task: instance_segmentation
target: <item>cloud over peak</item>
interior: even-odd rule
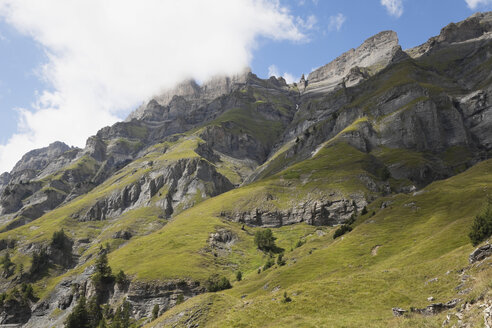
[[[187,78],[192,78],[203,81],[220,74],[234,74],[249,65],[258,37],[280,40],[301,41],[305,39],[304,30],[311,28],[315,23],[315,17],[300,21],[276,0],[179,0],[149,0],[145,1],[129,0],[42,0],[0,0],[0,18],[39,43],[48,56],[48,61],[41,69],[41,77],[47,81],[52,88],[39,92],[38,102],[28,109],[20,109],[19,131],[4,145],[0,145],[0,171],[9,170],[22,154],[31,149],[44,146],[57,139],[73,145],[83,146],[85,139],[103,126],[113,124],[121,115],[151,96]]]

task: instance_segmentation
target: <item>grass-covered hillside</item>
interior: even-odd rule
[[[448,313],[454,314],[450,325],[457,322],[456,309],[431,317],[414,314],[398,318],[393,316],[392,307],[400,307],[408,310],[412,307],[423,308],[435,302],[445,303],[454,299],[461,299],[458,308],[467,302],[482,302],[484,298],[490,299],[492,269],[490,260],[478,266],[468,264],[468,256],[473,249],[468,234],[474,218],[487,205],[487,193],[492,187],[492,161],[486,161],[453,178],[437,182],[414,194],[398,195],[382,198],[368,206],[367,214],[359,216],[352,231],[333,241],[333,229],[321,228],[306,229],[303,225],[273,229],[274,235],[278,237],[278,245],[285,248],[285,266],[276,265],[260,273],[256,270],[267,260],[268,255],[254,252],[253,238],[246,233],[240,235],[241,242],[251,247],[241,247],[245,252],[243,259],[255,255],[247,267],[240,262],[224,273],[233,281],[235,270],[243,270],[243,280],[234,283],[232,289],[217,293],[208,293],[189,300],[171,310],[147,326],[150,327],[185,326],[191,323],[206,327],[330,327],[439,327]],[[176,218],[173,224],[177,226],[180,220],[186,220],[186,225],[200,225],[205,216],[196,215],[192,219],[193,209]],[[226,226],[239,231],[234,225],[215,219],[214,226]],[[480,316],[470,320],[471,327],[482,327]],[[306,243],[296,248],[292,241],[297,236]],[[205,209],[214,206],[215,199],[202,203],[201,207]],[[121,252],[116,252],[112,259],[116,265]],[[179,249],[178,245],[166,244],[172,249]],[[159,233],[165,234],[170,224]],[[285,302],[285,293],[292,301]]]

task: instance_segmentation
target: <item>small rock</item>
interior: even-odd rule
[[[393,315],[398,317],[400,316],[402,316],[408,311],[401,308],[392,308]]]
[[[434,297],[431,296],[426,299],[430,302],[434,301]]]
[[[433,282],[437,282],[438,280],[438,278],[436,277],[434,278],[433,278],[427,281],[426,284],[433,283]]]

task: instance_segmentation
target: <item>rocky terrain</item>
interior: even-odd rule
[[[395,31],[381,32],[295,83],[287,84],[283,78],[260,79],[248,69],[233,77],[217,77],[201,85],[189,80],[146,101],[124,121],[104,128],[88,139],[84,149],[70,147],[60,142],[26,153],[10,172],[0,175],[0,244],[1,268],[0,324],[28,327],[62,327],[86,306],[108,324],[157,327],[310,326],[397,327],[490,324],[491,287],[490,244],[486,241],[475,251],[467,236],[474,218],[484,211],[492,184],[492,13],[479,13],[464,21],[444,27],[439,35],[414,49],[402,50]],[[265,249],[257,245],[260,231],[273,231],[275,245]]]

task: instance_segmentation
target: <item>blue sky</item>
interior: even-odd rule
[[[308,34],[311,41],[306,43],[296,44],[289,42],[273,42],[265,39],[256,53],[251,65],[254,72],[262,76],[266,76],[270,65],[275,64],[281,73],[287,71],[297,77],[304,73],[308,73],[314,68],[324,65],[344,52],[361,44],[364,40],[377,33],[384,30],[393,30],[397,32],[403,49],[410,48],[423,43],[433,36],[438,35],[442,27],[452,22],[457,22],[465,19],[478,10],[492,10],[492,4],[479,6],[474,10],[470,9],[464,0],[411,0],[403,1],[403,14],[399,17],[389,15],[385,8],[381,5],[379,0],[319,1],[306,0],[302,2],[294,0],[288,2],[290,8],[299,15],[306,17],[313,14],[317,20],[317,24]],[[346,18],[340,30],[330,29],[330,18],[340,13]]]
[[[492,10],[492,0],[278,0],[211,0],[151,1],[146,3],[130,0],[112,0],[103,6],[99,0],[68,2],[61,0],[0,0],[0,171],[9,170],[22,154],[35,147],[42,147],[55,140],[60,140],[76,146],[84,146],[85,139],[102,127],[123,118],[133,109],[161,89],[169,87],[185,78],[204,80],[214,75],[232,73],[247,65],[261,78],[273,73],[295,79],[330,61],[351,48],[356,47],[369,37],[383,30],[393,30],[398,33],[401,45],[405,49],[424,43],[429,37],[439,34],[440,29],[451,22],[458,22],[478,11]]]

